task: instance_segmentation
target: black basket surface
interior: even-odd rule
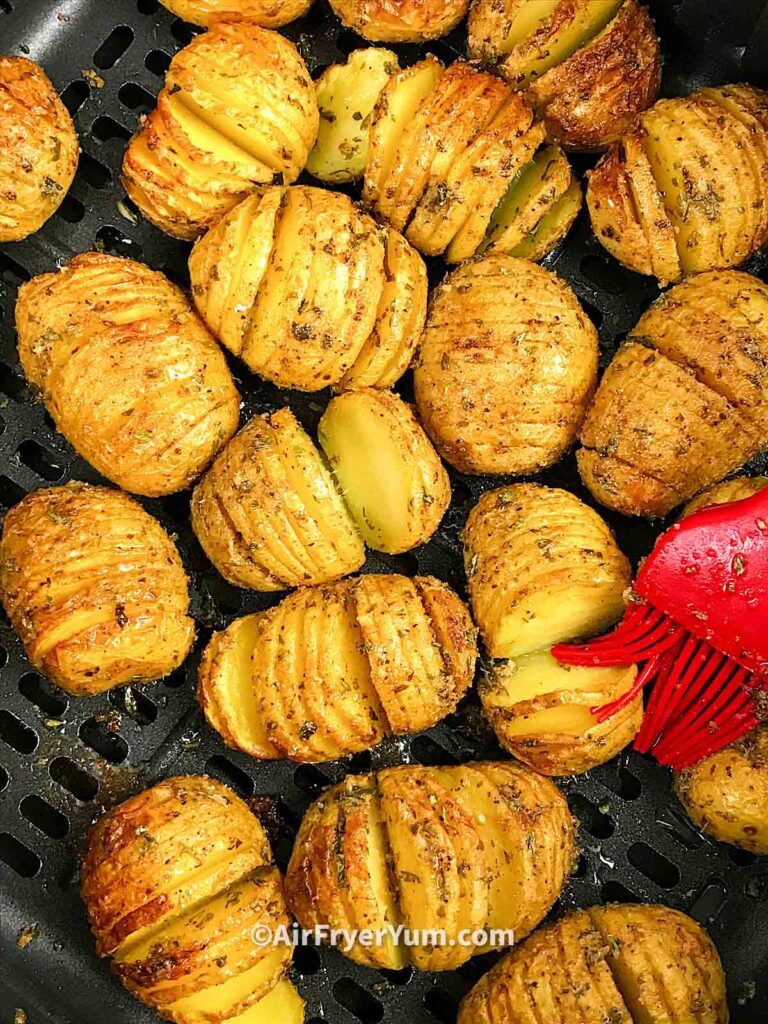
[[[502,755],[471,696],[446,722],[415,738],[394,741],[345,762],[317,767],[257,762],[228,748],[204,722],[193,696],[197,657],[209,634],[243,613],[265,607],[276,599],[238,590],[225,583],[206,561],[189,530],[188,493],[144,503],[177,537],[192,582],[194,615],[198,622],[197,655],[163,683],[119,690],[89,699],[71,699],[32,671],[10,626],[0,620],[0,884],[1,924],[0,1024],[10,1024],[18,1007],[32,1024],[147,1024],[158,1019],[130,996],[97,958],[77,891],[77,863],[84,835],[103,810],[166,775],[208,771],[250,798],[270,829],[278,861],[284,867],[302,811],[324,786],[350,772],[401,762],[450,763]],[[32,239],[0,248],[0,510],[5,511],[30,490],[71,479],[99,480],[56,431],[43,408],[26,387],[16,356],[13,314],[17,285],[93,247],[140,259],[185,285],[187,246],[164,236],[139,217],[126,199],[118,177],[123,150],[141,115],[152,107],[172,54],[191,39],[193,30],[152,0],[0,0],[0,53],[29,55],[44,66],[74,117],[83,151],[75,183],[58,213]],[[658,902],[684,910],[708,927],[726,963],[733,1024],[768,1022],[768,861],[703,838],[691,827],[672,793],[668,771],[629,751],[607,765],[562,783],[581,826],[581,862],[553,913],[608,900]],[[332,950],[298,949],[293,974],[307,1002],[307,1024],[453,1023],[460,997],[491,963],[486,956],[449,975],[378,972],[357,967]],[[763,0],[652,0],[665,52],[664,94],[676,95],[704,85],[748,79],[758,83],[768,69],[768,11]],[[547,262],[572,285],[599,329],[604,363],[658,292],[654,283],[621,268],[597,245],[583,213],[565,243]],[[454,502],[438,534],[425,546],[402,557],[370,556],[365,570],[432,573],[465,592],[458,534],[479,493],[504,481],[452,475]],[[314,73],[362,43],[341,27],[323,0],[318,0],[309,15],[284,31],[297,42]],[[328,397],[283,393],[232,364],[249,415],[288,403],[308,428],[313,429]],[[635,560],[647,552],[662,525],[608,516],[623,548]],[[538,478],[585,496],[572,456]],[[446,61],[464,52],[461,31],[428,48]],[[747,267],[767,278],[765,258]],[[421,55],[417,47],[402,47],[406,62]],[[445,270],[435,262],[434,280]],[[399,389],[408,398],[408,378]]]

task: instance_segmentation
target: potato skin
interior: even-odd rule
[[[514,763],[485,762],[444,768],[405,765],[362,776],[350,776],[327,791],[310,807],[302,823],[286,876],[286,898],[291,909],[304,928],[323,923],[339,928],[402,926],[412,931],[444,928],[450,941],[463,929],[513,929],[519,938],[531,931],[551,907],[572,868],[575,846],[573,821],[561,792],[548,780]],[[411,963],[420,969],[445,970],[459,966],[484,948],[458,944],[444,947],[357,946],[346,955],[364,965],[398,969]]]
[[[178,551],[162,527],[132,499],[118,491],[77,483],[32,492],[9,511],[4,521],[0,555],[0,594],[5,611],[22,641],[32,666],[74,695],[89,695],[131,682],[158,680],[182,664],[194,640],[194,622],[188,615],[188,582]]]
[[[179,288],[158,272],[129,259],[94,252],[78,255],[57,273],[39,275],[20,287],[16,310],[20,362],[31,385],[40,392],[59,430],[100,473],[126,490],[148,496],[161,496],[189,487],[237,428],[239,416],[239,396],[221,351]]]
[[[238,18],[254,22],[258,26],[270,29],[280,28],[301,17],[310,9],[313,0],[160,0],[166,8],[184,20],[207,28],[215,18]]]
[[[666,292],[643,316],[605,372],[581,432],[582,447],[577,456],[582,479],[600,503],[629,515],[663,515],[734,471],[768,444],[768,412],[766,364],[768,357],[768,287],[752,276],[734,270],[700,274]]]
[[[768,726],[760,725],[745,738],[706,758],[675,776],[674,786],[678,797],[696,826],[719,841],[726,842],[759,855],[768,855]]]
[[[426,317],[427,277],[423,260],[397,232],[380,228],[373,219],[361,213],[346,196],[311,187],[300,186],[289,188],[270,188],[252,196],[232,210],[194,246],[189,262],[194,300],[202,318],[227,347],[257,373],[280,386],[315,392],[325,387],[391,386],[408,367]]]
[[[148,219],[168,235],[193,241],[235,205],[260,186],[294,181],[302,170],[317,136],[319,117],[314,86],[304,62],[293,43],[279,34],[247,21],[215,20],[210,28],[173,57],[155,108],[145,119],[127,148],[123,165],[123,183],[129,196]]]
[[[708,488],[685,505],[682,515],[687,516],[700,509],[713,505],[725,504],[743,499],[758,493],[768,485],[768,477],[759,476],[753,477],[739,476]]]
[[[427,41],[443,36],[457,26],[467,12],[471,0],[330,0],[331,6],[344,25],[370,41],[398,43]]]
[[[477,638],[468,610],[450,588],[432,577],[367,575],[297,592],[256,619],[253,640],[248,642],[247,676],[237,681],[242,698],[233,697],[234,682],[223,677],[216,661],[238,622],[213,637],[201,663],[198,695],[210,723],[232,746],[258,757],[285,758],[301,763],[338,759],[371,747],[388,735],[420,732],[431,727],[452,711],[473,682]]]
[[[42,68],[26,57],[0,56],[0,243],[19,241],[36,232],[58,208],[69,190],[77,169],[79,153],[79,141],[71,117]]]
[[[552,273],[529,262],[495,254],[464,265],[447,277],[432,295],[427,323],[419,348],[414,376],[416,404],[424,426],[443,458],[459,470],[470,473],[521,474],[535,472],[558,461],[574,442],[597,379],[597,332],[569,287]]]
[[[613,904],[570,913],[556,923],[542,928],[507,955],[470,991],[461,1005],[457,1024],[534,1024],[545,1019],[548,1024],[569,1024],[576,1020],[630,1024],[662,1019],[669,1024],[728,1024],[724,973],[716,948],[704,930],[688,916],[667,907]]]

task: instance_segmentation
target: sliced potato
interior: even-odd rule
[[[530,234],[511,250],[510,255],[523,259],[534,261],[540,261],[553,250],[565,236],[576,218],[582,205],[582,191],[577,178],[572,178],[571,182],[564,194],[544,215]]]
[[[739,476],[708,488],[686,504],[683,510],[683,516],[687,516],[700,509],[713,505],[723,504],[741,500],[760,492],[768,485],[768,477],[762,476],[749,477]]]
[[[435,39],[446,34],[458,25],[466,13],[470,0],[331,0],[331,7],[345,26],[367,39],[376,42],[400,43],[425,41]]]
[[[262,27],[274,29],[282,27],[306,14],[312,4],[312,0],[161,0],[162,4],[179,17],[188,22],[207,27],[216,18],[247,19]]]

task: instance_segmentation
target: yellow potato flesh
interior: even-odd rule
[[[573,178],[567,190],[542,218],[529,236],[516,245],[509,254],[518,258],[536,261],[543,258],[563,237],[578,214],[582,201],[581,188],[577,179]]]
[[[182,92],[169,94],[169,108],[179,127],[195,147],[214,154],[221,159],[238,164],[245,162],[252,165],[255,155],[225,135],[202,108],[198,107],[191,98]],[[262,163],[266,181],[272,174],[267,165]]]
[[[544,27],[562,0],[538,0],[534,3],[518,2],[518,12],[511,19],[507,35],[498,43],[500,52],[508,52],[515,46],[523,42],[536,31]]]
[[[284,978],[268,994],[243,1013],[229,1019],[225,1024],[301,1024],[304,1020],[304,1002],[293,984]]]
[[[220,116],[213,112],[205,109],[187,93],[178,91],[175,95],[177,102],[175,110],[182,108],[195,117],[195,122],[202,122],[211,134],[209,144],[205,147],[225,159],[231,159],[233,153],[237,153],[237,159],[242,160],[243,156],[256,160],[268,169],[267,175],[283,169],[273,150],[262,136],[252,128],[247,131],[239,126],[233,118]]]
[[[276,948],[263,959],[253,966],[220,984],[182,998],[164,1007],[164,1011],[183,1016],[185,1024],[204,1024],[210,1015],[226,1015],[227,1018],[255,992],[266,989],[284,972],[286,960],[285,948]],[[239,1020],[240,1016],[233,1019]]]
[[[572,178],[570,167],[559,148],[554,146],[546,146],[537,153],[533,160],[519,171],[491,219],[483,251],[510,253],[531,232],[537,227],[543,217],[567,190]]]

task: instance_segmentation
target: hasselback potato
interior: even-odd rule
[[[434,578],[390,575],[368,575],[324,586],[299,590],[268,611],[238,619],[223,632],[214,634],[200,665],[198,695],[210,724],[223,735],[227,743],[259,758],[287,758],[300,762],[333,760],[369,748],[387,736],[419,732],[431,727],[452,711],[472,683],[476,653],[475,632],[467,609],[451,589]]]
[[[741,476],[720,483],[711,487],[686,504],[683,510],[683,515],[688,515],[705,507],[733,502],[749,497],[763,490],[768,484],[768,477],[760,476],[751,477]]]
[[[547,3],[532,3],[528,0],[474,0],[469,17],[469,56],[492,65],[512,84],[525,90],[528,100],[543,117],[550,138],[573,150],[600,150],[619,137],[658,96],[662,57],[652,21],[646,9],[634,0],[557,0]]]
[[[192,309],[184,293],[160,273],[131,260],[95,252],[78,255],[58,273],[40,275],[20,287],[16,309],[19,354],[27,379],[41,394],[59,430],[98,471],[128,491],[151,496],[165,495],[189,486],[238,427],[239,397],[221,350]]]
[[[551,272],[526,261],[495,254],[469,263],[453,272],[433,293],[426,328],[421,340],[414,375],[416,403],[424,426],[441,455],[456,468],[469,473],[527,474],[557,462],[576,439],[587,405],[596,385],[598,358],[597,332],[568,285]]]
[[[59,207],[71,186],[78,165],[79,141],[71,117],[42,68],[26,57],[0,56],[0,243],[22,240],[37,231]]]
[[[289,928],[280,873],[274,862],[265,832],[244,802],[220,783],[204,776],[180,776],[162,782],[108,811],[89,835],[81,867],[81,890],[100,955],[111,957],[113,969],[126,987],[163,1017],[179,1024],[277,1024],[301,1024],[304,1018],[303,1002],[286,975],[291,959],[291,945],[257,943],[254,928]]]
[[[162,527],[133,500],[119,491],[77,483],[32,492],[6,514],[0,546],[0,596],[7,615],[19,635],[32,666],[72,694],[85,696],[127,683],[154,680],[167,675],[182,663],[194,640],[194,623],[188,615],[189,596],[186,575],[176,548]]]
[[[594,231],[605,248],[622,263],[641,274],[653,274],[664,284],[689,274],[738,265],[759,248],[768,237],[768,93],[745,84],[702,89],[686,97],[661,100],[639,117],[636,125],[615,143],[589,177],[587,199]]]
[[[563,153],[557,146],[545,145],[545,126],[534,122],[534,114],[525,99],[497,77],[459,61],[447,69],[431,55],[424,60],[391,76],[380,96],[372,118],[364,180],[364,198],[380,218],[402,232],[417,249],[429,255],[444,255],[448,262],[459,262],[483,251],[494,251],[540,260],[562,238],[574,220],[581,202],[581,190]]]
[[[365,386],[390,387],[407,369],[426,317],[427,279],[424,262],[397,231],[381,229],[345,196],[312,187],[269,188],[241,202],[196,244],[189,259],[194,303],[213,332],[256,373],[282,386],[314,392],[331,384],[341,389]]]
[[[555,924],[542,928],[498,963],[466,996],[459,1011],[458,1024],[634,1024],[728,1024],[724,973],[717,950],[705,931],[691,917],[666,907],[616,904],[572,912]]]
[[[736,271],[702,273],[668,291],[644,314],[606,370],[582,429],[578,462],[582,478],[597,500],[628,515],[663,515],[736,470],[768,444],[768,287],[755,277]]]
[[[490,946],[472,946],[470,932],[512,930],[518,939],[530,932],[549,911],[571,870],[575,851],[574,823],[563,796],[552,782],[517,764],[488,762],[449,767],[398,766],[367,775],[349,777],[323,794],[309,809],[300,828],[286,876],[286,898],[299,923],[309,929],[321,924],[345,930],[405,928],[411,934],[443,929],[446,944],[417,945],[392,940],[369,946],[358,943],[345,952],[352,960],[372,967],[400,969],[410,964],[425,970],[451,970]]]
[[[280,34],[258,27],[253,21],[215,20],[210,28],[173,57],[155,108],[144,120],[128,146],[123,163],[123,182],[127,192],[147,219],[168,234],[192,241],[259,186],[293,182],[302,170],[316,138],[319,118],[314,87],[305,64],[294,45]]]
[[[471,0],[330,0],[331,6],[344,25],[367,39],[376,42],[404,43],[431,40],[446,34],[456,27],[467,12]]]
[[[207,27],[216,18],[246,19],[260,26],[271,29],[279,28],[304,15],[310,8],[313,0],[161,0],[164,6],[179,17],[188,22]]]

